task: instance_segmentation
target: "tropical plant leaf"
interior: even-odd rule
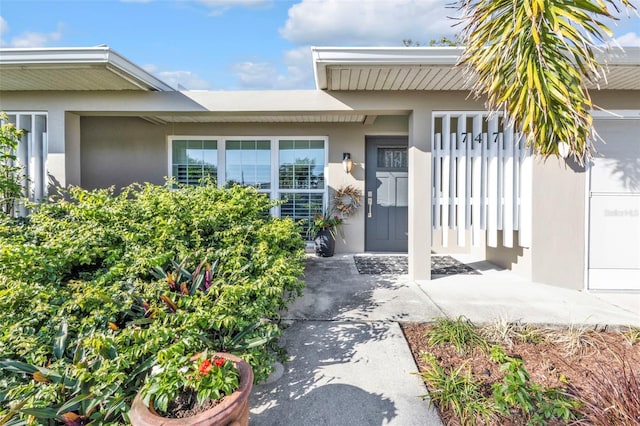
[[[52,408],[46,407],[34,407],[32,408],[21,409],[20,411],[25,414],[33,416],[37,418],[48,419],[61,419],[56,410]]]
[[[19,419],[14,418],[16,413],[20,411],[20,410],[28,401],[25,399],[10,409],[7,414],[0,418],[0,426],[6,426],[13,425],[15,426],[19,424],[25,424],[27,423]]]
[[[83,401],[95,397],[91,394],[82,394],[75,397],[66,402],[57,409],[57,414],[62,414],[68,411],[72,411],[76,409],[78,404]]]
[[[32,374],[40,370],[34,366],[20,361],[12,360],[0,360],[0,369],[6,370],[15,373],[23,373]]]
[[[63,318],[54,339],[53,348],[53,352],[54,356],[58,359],[63,359],[64,355],[67,346],[68,336],[68,324],[67,319]]]
[[[459,4],[463,17],[462,37],[465,50],[459,63],[469,67],[473,92],[479,97],[486,97],[486,106],[491,111],[501,111],[517,127],[521,128],[529,145],[533,145],[535,152],[545,156],[560,155],[559,147],[566,143],[573,158],[582,164],[591,158],[595,150],[593,143],[598,137],[593,127],[591,112],[594,106],[587,87],[605,82],[606,70],[599,62],[597,54],[601,49],[598,45],[613,35],[605,23],[623,8],[635,9],[630,0],[538,0],[524,1],[502,0],[461,0]]]

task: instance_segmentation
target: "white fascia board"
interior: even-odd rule
[[[108,63],[124,72],[126,76],[131,76],[133,79],[137,80],[155,90],[162,91],[175,91],[175,89],[170,86],[132,62],[128,60],[114,51],[109,49]]]
[[[463,47],[364,47],[360,48],[340,47],[312,47],[313,58],[315,62],[346,64],[356,64],[360,63],[369,64],[388,64],[392,65],[411,64],[442,65],[452,65],[456,64],[464,49]]]
[[[640,47],[613,47],[597,53],[597,59],[603,63],[610,66],[621,65],[640,65]]]
[[[46,64],[99,64],[108,62],[109,47],[100,47],[78,48],[6,48],[0,49],[0,65],[21,65]]]
[[[33,66],[43,65],[48,66],[62,66],[103,65],[123,78],[145,90],[174,91],[172,87],[168,85],[106,46],[95,46],[97,47],[73,48],[6,48],[0,49],[0,65]]]
[[[609,110],[602,109],[598,110],[592,110],[591,114],[594,119],[640,119],[640,110],[613,109]]]

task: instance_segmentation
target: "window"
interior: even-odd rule
[[[324,189],[324,141],[318,140],[279,140],[279,183],[280,189]]]
[[[377,167],[380,169],[406,169],[408,166],[408,157],[406,148],[379,148],[377,152]]]
[[[281,200],[286,200],[280,209],[281,217],[291,217],[295,220],[311,219],[314,214],[323,211],[325,187],[324,175],[325,161],[325,145],[324,140],[288,139],[281,139],[279,143],[279,158],[278,181]]]
[[[272,188],[271,181],[271,144],[270,140],[227,140],[225,145],[226,153],[226,183],[233,183],[254,186],[259,189],[268,190]]]
[[[311,138],[273,137],[229,137],[209,136],[205,137],[173,136],[169,138],[170,163],[169,172],[179,184],[198,185],[203,178],[210,178],[220,185],[235,184],[254,186],[260,191],[267,193],[274,199],[283,200],[284,204],[275,209],[273,213],[296,220],[311,219],[313,215],[324,210],[326,201],[325,169],[326,165],[326,138],[320,137]]]
[[[217,154],[217,140],[189,140],[177,139],[172,141],[172,176],[177,183],[189,185],[196,185],[200,183],[202,179],[209,178],[216,182],[217,178],[218,161]]]

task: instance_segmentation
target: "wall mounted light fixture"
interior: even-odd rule
[[[353,166],[353,162],[351,159],[351,154],[349,153],[343,153],[343,160],[342,162],[345,173],[350,174],[352,170]]]

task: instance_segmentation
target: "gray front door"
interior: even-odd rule
[[[408,142],[407,137],[366,137],[366,180],[365,184],[366,230],[365,247],[367,251],[398,252],[407,252],[408,246]]]

